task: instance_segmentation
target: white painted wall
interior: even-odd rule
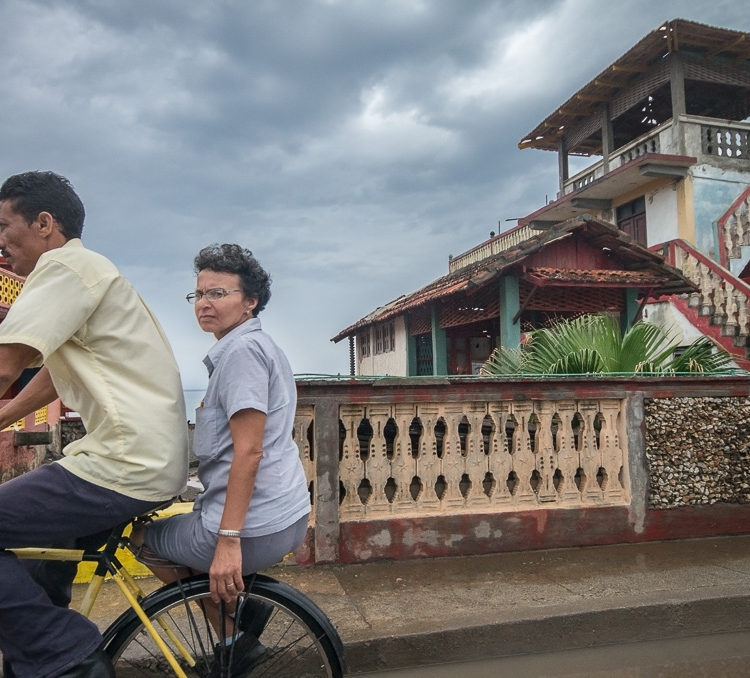
[[[365,376],[381,376],[385,375],[396,376],[407,376],[407,337],[405,329],[405,321],[403,316],[399,316],[393,320],[395,332],[395,350],[375,355],[375,354],[359,359],[358,366],[358,374]],[[371,332],[371,351],[375,350],[375,338],[372,326],[369,331]]]
[[[674,337],[678,340],[680,346],[688,346],[703,335],[684,315],[684,314],[669,301],[660,302],[647,304],[644,309],[643,319],[658,325],[673,332]],[[737,367],[736,363],[732,362],[731,366]]]
[[[670,184],[645,195],[647,234],[647,245],[650,246],[662,243],[677,238],[678,233],[677,196],[676,184]]]
[[[678,338],[680,345],[687,346],[703,335],[670,301],[661,301],[656,303],[650,303],[645,306],[643,316],[644,320],[655,324],[673,332],[675,337]]]

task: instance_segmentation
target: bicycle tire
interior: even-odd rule
[[[338,634],[326,616],[312,601],[290,586],[266,576],[258,575],[246,578],[245,600],[273,606],[269,617],[258,637],[266,651],[252,666],[232,666],[232,671],[225,674],[229,678],[253,678],[257,676],[301,678],[341,678],[345,672],[343,646]],[[203,601],[210,596],[208,576],[199,575],[161,588],[142,600],[142,606],[149,619],[161,618],[194,656],[195,666],[191,667],[178,656],[179,664],[190,678],[198,678],[216,674],[214,648],[220,639],[208,621]],[[103,647],[112,660],[117,678],[134,678],[138,676],[175,676],[165,657],[157,647],[133,609],[122,614],[104,633]],[[164,638],[165,633],[159,632],[176,655],[174,643]]]

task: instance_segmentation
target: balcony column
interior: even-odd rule
[[[501,347],[515,348],[519,347],[521,343],[520,318],[514,320],[520,309],[519,281],[516,276],[503,276],[499,283],[499,318],[500,322],[499,335]]]
[[[564,195],[564,190],[565,184],[569,178],[569,165],[567,143],[566,136],[564,135],[560,137],[558,149],[559,181],[559,189],[560,195]]]
[[[409,318],[407,314],[404,318],[405,343],[406,349],[406,376],[417,376],[417,349],[416,336],[411,334],[410,328]]]
[[[447,356],[447,348],[446,331],[439,326],[439,306],[436,304],[432,306],[432,343],[433,365],[433,375],[448,375]]]
[[[614,150],[614,135],[612,123],[610,117],[610,109],[608,103],[602,103],[599,109],[601,123],[602,143],[602,170],[605,175],[609,170],[609,161],[611,152]]]
[[[638,295],[638,290],[634,288],[627,288],[625,291],[625,308],[621,314],[621,320],[620,324],[621,332],[624,335],[628,330],[632,328],[633,324],[639,320],[637,316],[639,310]]]
[[[679,53],[673,53],[669,55],[670,81],[670,89],[672,109],[672,134],[674,147],[678,148],[679,154],[686,155],[685,141],[681,123],[678,116],[686,114],[685,78],[684,73],[684,65]]]

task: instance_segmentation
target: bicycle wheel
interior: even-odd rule
[[[244,636],[257,642],[247,662],[233,652],[216,653],[222,631],[214,629],[207,615],[211,609],[208,578],[201,575],[162,588],[145,598],[142,605],[146,614],[155,624],[161,636],[177,658],[179,664],[190,678],[226,675],[231,678],[265,676],[287,676],[297,678],[340,678],[345,672],[342,643],[337,633],[324,613],[311,601],[299,592],[285,584],[261,575],[247,579],[242,605],[263,607],[264,611],[262,622]],[[112,659],[118,678],[134,678],[138,676],[174,676],[166,659],[133,611],[129,609],[104,632],[104,647]],[[181,656],[178,644],[189,657]],[[220,661],[225,668],[224,674],[217,665]]]

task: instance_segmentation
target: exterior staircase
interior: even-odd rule
[[[694,246],[681,239],[672,240],[658,247],[666,261],[673,266],[698,287],[699,291],[688,295],[675,295],[669,299],[694,326],[731,354],[738,366],[744,369],[750,369],[750,284],[731,273],[732,262],[740,260],[743,256],[742,247],[750,245],[750,188],[747,188],[717,223],[720,249],[718,263],[697,250]]]

